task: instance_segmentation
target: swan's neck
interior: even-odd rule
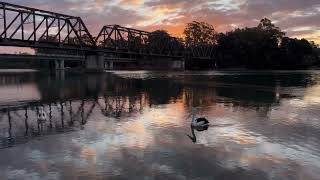
[[[192,133],[193,137],[197,138],[196,137],[195,132],[194,133],[194,128],[190,128],[192,129]]]
[[[192,111],[192,123],[195,124],[196,122],[196,113],[194,108]]]
[[[194,142],[198,141],[197,140],[194,130],[194,128],[191,128],[192,132],[193,139],[192,137],[193,141]]]
[[[195,115],[193,113],[192,118],[192,123],[195,123],[196,121]]]
[[[187,135],[195,144],[197,140],[196,137],[194,130],[191,125],[192,136],[188,135]]]

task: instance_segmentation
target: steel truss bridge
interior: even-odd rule
[[[26,47],[43,49],[50,48],[48,49],[73,50],[87,52],[102,52],[106,54],[148,56],[165,57],[180,58],[188,54],[195,58],[204,59],[212,58],[212,48],[185,48],[183,44],[176,37],[167,37],[157,36],[157,34],[131,28],[124,27],[117,25],[104,25],[97,37],[92,35],[81,18],[63,14],[22,6],[3,2],[2,2],[0,2],[0,46],[5,46]]]

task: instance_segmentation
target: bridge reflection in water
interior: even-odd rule
[[[83,129],[85,124],[87,123],[95,108],[98,109],[104,116],[118,118],[129,115],[136,112],[141,111],[142,108],[140,99],[130,100],[124,97],[116,97],[106,96],[96,99],[87,99],[77,100],[59,101],[45,104],[41,104],[41,102],[28,103],[27,105],[8,107],[0,109],[0,114],[1,124],[0,135],[1,141],[0,148],[10,147],[17,144],[25,143],[29,140],[31,140],[35,137],[66,133]],[[41,106],[48,113],[48,120],[44,122],[39,122],[37,119],[37,115]]]
[[[254,108],[261,114],[267,114],[273,106],[278,106],[281,98],[290,98],[279,87],[288,87],[292,86],[286,79],[286,77],[281,77],[281,81],[276,80],[280,77],[270,77],[270,81],[263,81],[267,84],[251,84],[250,82],[253,77],[245,76],[239,76],[236,81],[228,76],[217,76],[209,81],[205,81],[206,77],[197,76],[189,77],[190,76],[170,75],[177,76],[173,79],[162,74],[151,74],[152,78],[138,78],[132,77],[128,78],[124,75],[120,76],[116,76],[112,74],[93,74],[79,75],[67,74],[63,80],[59,78],[45,74],[33,73],[24,74],[24,73],[5,74],[1,73],[0,82],[1,89],[5,89],[7,93],[19,89],[12,97],[6,97],[0,93],[0,139],[1,141],[0,148],[4,148],[11,147],[18,144],[25,143],[36,138],[50,135],[61,134],[82,130],[88,122],[103,117],[107,120],[114,119],[123,120],[141,113],[146,108],[153,106],[169,104],[171,102],[181,101],[186,109],[196,106],[201,107],[203,111],[218,103],[231,108]],[[48,115],[48,120],[44,123],[38,123],[37,118],[37,113],[40,107],[44,108]],[[289,77],[295,76],[296,82],[290,82],[296,85],[301,85],[310,84],[310,82],[301,81],[298,79],[312,79],[305,74],[301,75],[297,74]],[[231,86],[236,85],[241,91],[233,91]],[[252,98],[251,94],[259,94],[259,98]]]
[[[292,72],[137,72],[122,72],[79,75],[66,73],[64,78],[38,73],[0,73],[0,144],[1,150],[0,179],[79,179],[142,179],[150,175],[157,179],[224,179],[267,179],[271,177],[282,179],[304,175],[305,179],[318,179],[320,152],[320,122],[318,117],[320,106],[320,71]],[[195,132],[198,141],[195,145],[187,136],[190,132],[190,119],[191,107],[200,107],[197,115],[207,117],[212,125],[206,132]],[[49,119],[44,124],[38,124],[36,114],[39,107],[44,107]]]
[[[83,76],[74,75],[67,75],[65,80],[58,79],[55,77],[45,75],[41,77],[29,74],[26,76],[23,74],[1,74],[1,87],[5,86],[9,87],[13,90],[17,88],[15,85],[21,86],[22,92],[26,95],[21,95],[16,99],[7,99],[1,100],[0,111],[0,148],[4,148],[11,147],[18,144],[25,143],[37,137],[67,133],[83,129],[85,124],[90,120],[91,116],[95,113],[101,113],[104,117],[113,118],[128,117],[134,113],[141,112],[146,103],[146,99],[143,94],[137,93],[133,96],[134,91],[129,92],[127,84],[112,80],[109,75],[97,75],[95,74]],[[43,107],[48,116],[48,120],[44,122],[38,122],[37,117],[40,107]],[[31,93],[25,91],[34,91],[38,89],[40,95],[40,99],[34,98],[29,96]],[[25,88],[25,86],[32,84],[32,82],[36,82],[36,88]]]

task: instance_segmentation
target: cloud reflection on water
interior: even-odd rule
[[[32,82],[41,94],[41,101],[26,104],[30,111],[29,117],[30,128],[37,125],[33,120],[35,108],[43,103],[47,108],[52,105],[53,122],[60,130],[62,125],[73,128],[71,133],[62,132],[52,135],[42,132],[42,136],[32,136],[28,142],[15,145],[11,148],[0,150],[2,157],[0,161],[0,178],[11,177],[18,180],[27,177],[38,179],[68,179],[79,178],[102,179],[108,177],[112,179],[142,179],[147,176],[156,179],[191,179],[195,178],[208,179],[216,178],[221,179],[317,179],[317,171],[320,167],[320,148],[318,119],[316,112],[320,104],[302,100],[309,95],[318,96],[315,90],[317,85],[306,86],[300,79],[309,79],[309,73],[304,74],[284,75],[280,74],[255,76],[248,75],[232,77],[203,75],[170,77],[165,76],[139,79],[122,78],[111,74],[84,76],[67,76],[64,81],[45,76]],[[207,117],[213,125],[230,124],[226,126],[210,127],[208,131],[197,133],[197,142],[195,145],[185,134],[190,132],[190,121],[188,117],[192,106],[200,107],[199,115]],[[22,115],[23,109],[19,109],[11,108],[12,120],[11,134],[14,139],[25,134],[24,123],[15,112]],[[6,139],[8,128],[6,112],[9,109],[3,108],[1,123],[5,133],[0,137]],[[226,86],[221,84],[238,84],[244,82],[250,86],[240,90],[235,86]],[[303,104],[304,109],[294,105],[291,101],[298,101]],[[291,89],[296,90],[303,91],[287,97]],[[212,86],[198,85],[198,82],[208,81]],[[267,91],[253,87],[269,87]],[[262,83],[259,79],[270,78]],[[280,94],[277,100],[275,93]],[[289,114],[296,113],[295,117]],[[86,117],[84,122],[80,119]],[[21,105],[16,101],[16,106]]]

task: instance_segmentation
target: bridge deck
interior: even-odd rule
[[[18,54],[20,55],[12,54],[0,54],[0,59],[7,59],[18,60],[22,59],[27,60],[55,60],[59,59],[68,60],[66,61],[71,60],[84,61],[86,57],[82,56],[64,55],[54,55],[56,54],[48,55],[30,55]]]

